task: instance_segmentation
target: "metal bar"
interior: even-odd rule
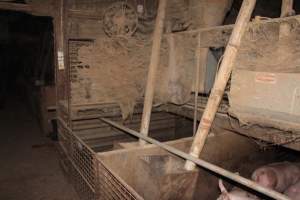
[[[256,183],[250,180],[217,166],[208,162],[190,155],[179,150],[166,144],[160,142],[142,134],[110,120],[105,118],[101,118],[101,120],[123,131],[143,140],[152,144],[154,144],[173,154],[174,154],[184,159],[189,160],[198,165],[204,168],[214,172],[240,184],[252,189],[277,200],[290,200],[288,197],[282,194],[264,187],[263,187]]]
[[[198,105],[198,97],[199,93],[200,75],[200,71],[201,65],[203,62],[201,63],[201,50],[200,45],[201,39],[200,41],[201,35],[202,34],[198,34],[197,38],[198,42],[198,44],[196,52],[196,67],[195,84],[195,88],[194,105],[194,110],[193,127],[193,137],[196,134],[197,130],[197,119],[198,109],[197,111]],[[204,87],[203,90],[204,92]]]

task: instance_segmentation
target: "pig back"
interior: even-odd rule
[[[300,181],[297,182],[297,183],[289,187],[289,188],[283,193],[287,196],[292,200],[300,200]]]
[[[299,181],[300,177],[300,169],[296,164],[288,162],[284,162],[280,163],[275,163],[270,165],[271,169],[272,167],[273,169],[277,175],[277,182],[276,187],[275,189],[280,192],[284,192],[286,189],[292,185],[293,185]]]
[[[261,167],[254,171],[252,175],[252,179],[263,186],[273,189],[279,192],[284,192],[287,188],[296,183],[297,183],[300,178],[300,168],[295,164],[288,162],[281,162],[279,163],[275,163],[264,166]]]

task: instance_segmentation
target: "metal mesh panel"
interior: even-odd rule
[[[222,113],[226,113],[228,112],[229,104],[229,103],[227,99],[223,99],[221,102],[219,107],[218,108],[218,112]],[[207,96],[199,96],[198,99],[198,108],[206,109],[205,108],[207,104],[208,100],[209,97]],[[189,103],[188,104],[188,105],[193,106],[194,106],[194,97],[193,100]]]
[[[97,174],[97,161],[95,158],[95,153],[88,147],[77,137],[73,134],[71,139],[72,141],[72,152],[71,159],[74,164],[82,176],[86,183],[91,189],[95,191],[96,190]]]
[[[68,168],[70,179],[71,179],[76,190],[81,199],[88,200],[92,200],[97,199],[97,194],[98,189],[96,189],[98,185],[98,162],[95,158],[95,153],[75,135],[72,132],[72,131],[66,128],[63,123],[60,123],[59,128],[59,141],[62,152],[65,156],[66,160],[70,163]]]
[[[77,167],[76,169],[76,165],[75,167],[73,162],[71,165],[71,179],[76,190],[81,200],[95,200],[100,198],[97,198],[97,193],[93,190],[90,187],[86,182],[86,181],[83,177],[81,173],[81,171],[80,173]]]
[[[111,200],[109,199],[118,200],[135,200],[133,199],[141,200],[143,199],[138,194],[119,178],[110,171],[101,161],[96,158],[96,153],[87,146],[82,140],[69,130],[60,127],[59,132],[60,145],[63,149],[62,153],[65,154],[65,160],[69,161],[68,167],[71,169],[68,169],[70,178],[78,194],[82,200]],[[64,149],[68,149],[67,151]]]
[[[115,176],[109,169],[105,167],[103,163],[99,162],[99,185],[100,183],[99,189],[100,189],[99,193],[101,198],[99,199],[109,200],[113,199],[114,200],[125,200],[123,199],[130,200],[135,200],[135,199],[139,200],[144,199],[141,197],[135,192],[129,188],[126,184],[121,182],[120,179]]]
[[[60,125],[59,124],[58,131],[58,136],[59,142],[61,149],[66,153],[64,154],[70,155],[71,151],[71,137],[70,133]]]

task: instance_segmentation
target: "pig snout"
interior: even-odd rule
[[[300,200],[300,181],[295,184],[289,187],[289,188],[283,193],[287,196],[292,200]]]
[[[272,168],[264,167],[263,167],[254,171],[254,173],[252,175],[252,180],[256,182],[262,186],[272,189],[276,189],[275,188],[277,184],[277,178],[276,174]]]
[[[252,180],[256,182],[262,186],[275,190],[279,192],[283,192],[289,187],[297,182],[300,178],[300,168],[296,165],[292,163],[287,162],[284,162],[280,163],[275,163],[261,167],[254,171],[252,175]]]

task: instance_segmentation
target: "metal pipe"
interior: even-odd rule
[[[250,188],[267,196],[273,198],[277,200],[290,200],[288,197],[282,194],[264,187],[263,187],[256,183],[250,180],[217,166],[208,162],[183,152],[173,147],[166,144],[153,139],[140,133],[126,127],[110,120],[105,118],[99,118],[103,121],[113,126],[114,127],[119,129],[134,136],[152,144],[154,144],[173,154],[174,154],[184,159],[191,161],[196,164],[204,168],[223,176],[229,179],[247,187]]]
[[[203,62],[201,64],[201,53],[200,42],[201,34],[198,34],[198,44],[196,52],[196,69],[195,80],[195,84],[194,88],[195,88],[194,94],[195,92],[194,101],[194,110],[193,127],[193,137],[196,134],[197,130],[197,124],[198,118],[197,120],[198,108],[198,97],[199,93],[200,75],[200,69],[201,65]],[[203,90],[204,92],[204,89]]]

